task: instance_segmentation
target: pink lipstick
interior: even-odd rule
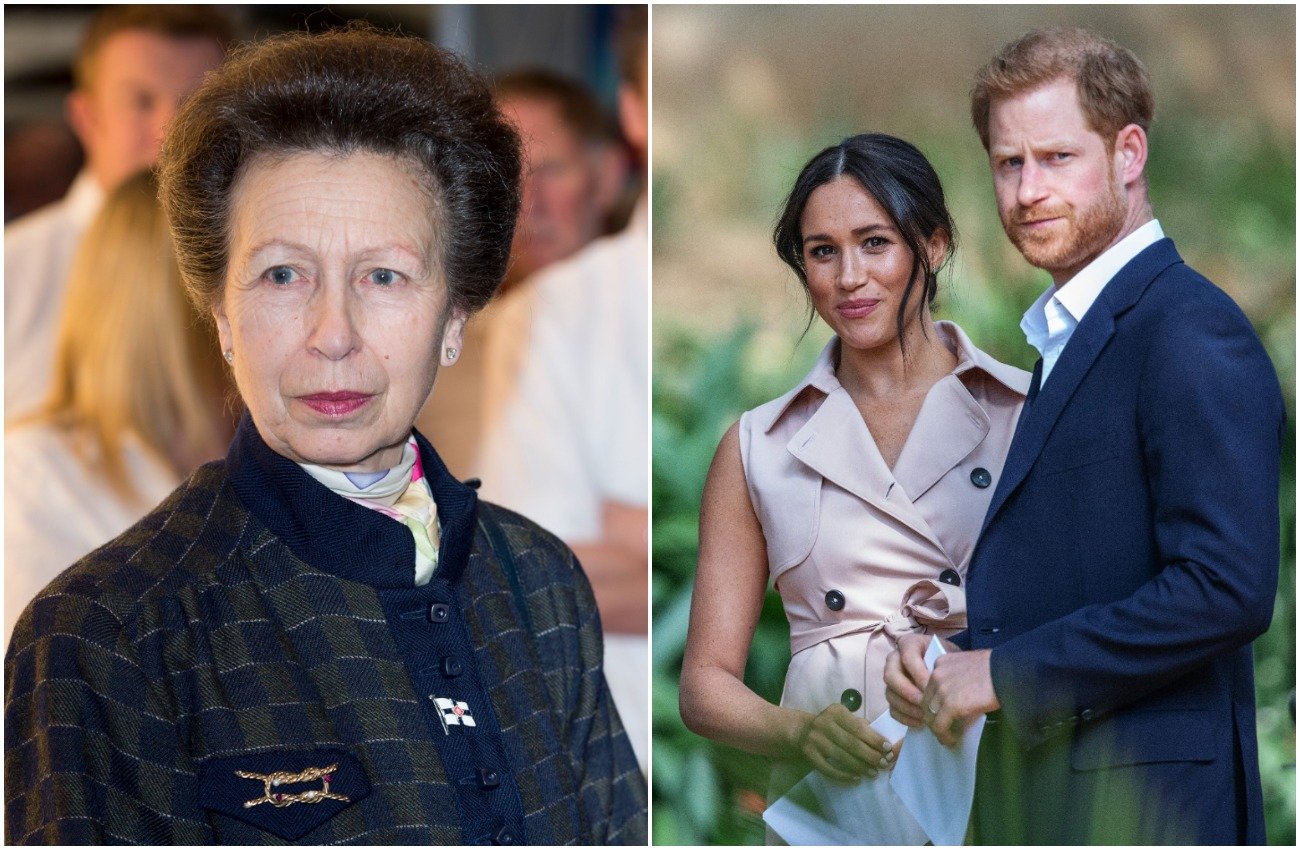
[[[367,404],[373,397],[369,394],[351,391],[317,393],[298,397],[298,399],[318,413],[328,416],[345,416],[358,410]]]
[[[880,299],[855,299],[840,303],[836,307],[837,313],[846,318],[861,318],[870,315],[880,303]]]

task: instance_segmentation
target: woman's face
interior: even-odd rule
[[[397,464],[416,415],[430,392],[439,362],[450,366],[447,348],[460,349],[465,315],[449,309],[447,288],[440,269],[432,203],[416,177],[415,165],[368,151],[343,155],[308,152],[256,161],[239,177],[232,191],[228,268],[222,300],[213,310],[224,351],[231,351],[234,378],[260,434],[272,449],[291,459],[349,471],[379,471]]]
[[[802,249],[806,276],[814,308],[847,347],[863,350],[896,344],[898,337],[896,318],[912,269],[913,255],[883,207],[851,176],[843,175],[816,188],[809,197],[801,217]],[[931,241],[931,259],[936,265],[947,245],[941,231]],[[919,320],[917,312],[909,307],[905,320],[905,330]],[[919,280],[911,301],[924,296]]]

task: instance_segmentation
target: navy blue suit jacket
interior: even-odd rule
[[[993,716],[981,747],[975,823],[977,840],[999,843],[1262,843],[1265,838],[1257,760],[1251,641],[1269,627],[1279,568],[1279,465],[1285,414],[1276,373],[1246,317],[1226,295],[1184,263],[1169,239],[1163,239],[1141,252],[1110,281],[1079,325],[1040,390],[1041,360],[970,566],[967,589],[970,628],[961,641],[970,649],[992,648],[991,671],[1002,710]]]

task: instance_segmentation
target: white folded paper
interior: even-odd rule
[[[851,784],[837,783],[814,770],[772,804],[762,815],[768,826],[789,845],[924,845],[927,840],[926,834],[908,812],[890,785],[887,771],[874,778]],[[902,738],[908,729],[885,712],[870,725],[892,743]]]
[[[980,716],[965,732],[956,746],[950,749],[939,742],[928,728],[908,730],[899,758],[890,776],[890,785],[935,846],[963,844],[973,800],[978,749],[986,717]],[[924,658],[928,668],[933,669],[935,661],[944,651],[939,639],[934,637]]]
[[[814,770],[768,807],[763,816],[768,826],[790,845],[922,845],[931,840],[935,845],[961,845],[973,801],[976,759],[984,718],[971,725],[953,750],[943,746],[928,729],[910,730],[885,712],[870,725],[891,743],[906,739],[893,770],[853,784],[840,784]],[[929,669],[944,651],[937,637],[933,639],[924,658]]]

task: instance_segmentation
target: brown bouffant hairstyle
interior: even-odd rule
[[[218,7],[191,4],[177,5],[160,4],[156,5],[131,5],[109,6],[92,18],[80,43],[74,62],[73,74],[77,88],[84,89],[90,85],[94,72],[94,65],[99,50],[110,37],[120,32],[142,30],[175,39],[206,38],[216,42],[224,52],[234,40],[235,30],[230,17]]]
[[[617,143],[620,137],[612,119],[588,88],[576,80],[543,68],[524,68],[502,74],[494,79],[493,88],[498,100],[516,98],[544,102],[555,106],[564,125],[580,139],[588,144]]]
[[[1154,114],[1154,100],[1150,77],[1144,65],[1130,50],[1085,29],[1060,27],[1035,30],[1008,44],[977,73],[971,96],[971,117],[985,149],[989,148],[989,115],[992,101],[1017,95],[1043,84],[1062,78],[1075,80],[1082,110],[1090,128],[1101,136],[1110,150],[1117,134],[1125,126],[1135,124],[1148,133]]]
[[[504,276],[520,202],[521,149],[517,133],[497,110],[488,84],[455,55],[418,38],[386,33],[357,23],[325,34],[286,33],[239,49],[183,104],[160,155],[161,195],[171,225],[181,271],[190,296],[205,314],[221,299],[227,265],[232,188],[253,160],[304,152],[351,153],[361,151],[392,156],[416,165],[432,203],[442,270],[452,306],[471,314],[486,305]]]

